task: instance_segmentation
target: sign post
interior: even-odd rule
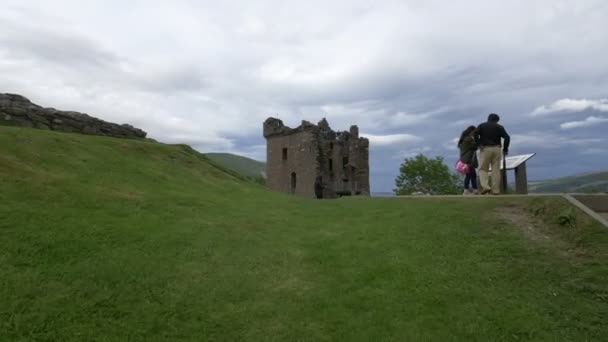
[[[526,162],[536,154],[534,153],[530,154],[519,155],[503,158],[503,164],[501,168],[503,176],[503,180],[502,184],[504,190],[506,188],[507,181],[506,176],[508,170],[515,170],[516,189],[516,193],[521,194],[528,194],[527,177]]]
[[[527,194],[528,192],[527,177],[526,164],[525,162],[515,168],[516,190],[517,194]]]
[[[508,185],[507,175],[506,158],[506,154],[505,156],[503,152],[502,157],[501,177],[502,182],[501,183],[501,191],[504,195],[507,193]]]

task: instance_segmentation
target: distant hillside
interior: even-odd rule
[[[535,193],[557,193],[568,192],[587,193],[608,192],[608,171],[604,171],[602,172],[588,173],[582,174],[550,180],[533,182],[529,182],[529,191]]]
[[[244,176],[255,178],[261,176],[265,170],[266,164],[262,162],[256,160],[241,156],[233,154],[227,153],[207,153],[204,155],[213,161],[223,166],[231,169],[239,173]]]

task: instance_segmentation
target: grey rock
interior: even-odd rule
[[[34,125],[34,127],[40,129],[48,130],[51,128],[48,125],[42,122],[36,122]]]
[[[7,125],[38,128],[66,132],[79,132],[84,134],[110,136],[124,138],[133,138],[142,139],[146,138],[147,132],[127,124],[118,124],[104,121],[86,114],[72,111],[63,111],[52,108],[45,108],[33,103],[23,96],[15,94],[4,94],[0,93],[0,112],[5,120],[0,120],[0,125]]]

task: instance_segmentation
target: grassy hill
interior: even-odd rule
[[[553,224],[568,205],[557,199],[427,199],[353,198],[331,201],[302,199],[270,192],[209,162],[207,158],[186,147],[0,126],[0,341],[128,341],[204,340],[225,341],[377,341],[601,340],[608,336],[608,233],[577,211],[575,228]]]
[[[529,182],[529,191],[537,193],[587,193],[608,192],[608,171],[600,172],[582,174],[550,180],[534,182]]]
[[[265,163],[252,159],[238,155],[227,153],[206,153],[205,156],[219,164],[223,166],[231,169],[236,171],[241,174],[247,177],[254,178],[259,177],[265,169],[266,166]]]

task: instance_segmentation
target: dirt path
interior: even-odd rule
[[[539,241],[545,241],[550,240],[550,237],[545,233],[546,229],[541,221],[533,219],[524,209],[517,207],[500,207],[495,210],[495,214],[501,219],[518,228],[523,232],[525,236],[532,240]]]

